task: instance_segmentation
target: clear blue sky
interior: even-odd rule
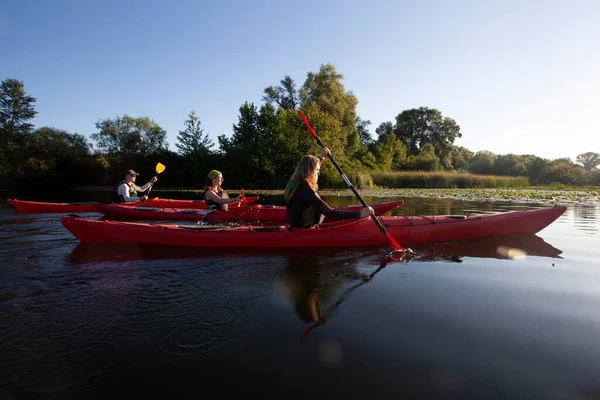
[[[396,1],[358,0],[255,1],[49,0],[0,1],[0,79],[11,78],[22,80],[28,93],[37,98],[35,126],[50,126],[85,135],[93,134],[98,118],[113,118],[125,114],[150,117],[167,131],[170,149],[175,150],[176,137],[191,109],[196,110],[204,129],[213,139],[222,134],[229,136],[245,100],[260,105],[264,87],[275,85],[288,74],[301,86],[309,71],[318,71],[321,64],[332,63],[344,77],[344,86],[358,97],[357,115],[372,122],[371,134],[381,122],[392,121],[400,111],[421,106],[436,108],[459,123],[464,136],[455,143],[473,151],[488,150],[498,154],[534,154],[547,158],[574,157],[586,151],[600,152],[600,0],[553,1],[549,0]]]

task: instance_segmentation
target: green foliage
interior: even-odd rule
[[[277,113],[271,104],[267,103],[258,110],[254,104],[246,102],[240,109],[238,124],[233,126],[234,135],[229,139],[223,135],[218,138],[224,157],[227,161],[224,168],[216,166],[217,169],[224,169],[230,174],[224,178],[236,186],[248,188],[269,187],[275,182],[283,184],[282,179],[281,162],[284,158],[279,155],[285,148],[285,140],[280,129],[281,123],[280,118],[284,119],[286,111],[282,110],[281,113]]]
[[[474,156],[474,153],[466,148],[459,146],[453,146],[450,154],[451,158],[452,168],[455,170],[459,170],[464,168]]]
[[[444,118],[439,110],[425,107],[421,107],[417,109],[405,110],[396,116],[396,123],[394,130],[398,138],[404,142],[410,155],[417,155],[425,150],[428,144],[434,147],[435,154],[445,168],[451,169],[451,161],[449,157],[452,150],[454,141],[462,136],[459,125],[453,119],[446,117]]]
[[[179,131],[177,138],[178,142],[176,145],[182,155],[193,159],[197,160],[211,153],[211,149],[214,145],[211,139],[203,133],[203,129],[200,128],[201,122],[193,109],[189,114],[187,119],[184,123],[187,128],[183,131]]]
[[[560,183],[563,184],[584,184],[586,179],[586,172],[584,168],[571,162],[568,158],[563,158],[554,160],[540,170],[539,183],[544,184]]]
[[[275,107],[277,106],[284,110],[296,110],[299,106],[300,103],[299,94],[294,81],[291,77],[286,75],[280,82],[280,86],[270,86],[265,89],[262,100],[270,104]]]
[[[375,172],[371,173],[373,185],[386,188],[497,188],[520,187],[527,187],[529,184],[527,177],[513,177],[486,175],[476,175],[468,173],[447,172],[411,171],[403,171],[399,172]]]
[[[149,117],[135,118],[126,115],[112,119],[98,120],[92,140],[99,151],[92,154],[92,147],[84,136],[45,126],[34,131],[30,120],[37,114],[33,107],[35,99],[25,93],[23,82],[8,78],[0,85],[0,186],[73,185],[77,182],[115,186],[128,168],[142,172],[143,180],[152,177],[157,161],[167,165],[169,172],[160,176],[160,186],[202,188],[207,171],[217,168],[224,173],[226,189],[282,189],[304,154],[317,154],[321,150],[304,125],[297,112],[301,108],[322,141],[332,152],[333,156],[355,186],[372,190],[383,188],[523,188],[530,183],[567,187],[571,185],[600,185],[600,154],[591,152],[580,154],[577,158],[578,165],[565,158],[551,161],[532,155],[497,155],[488,151],[472,152],[453,143],[461,135],[459,125],[438,110],[425,107],[404,110],[396,116],[394,122],[384,122],[376,128],[376,141],[369,132],[370,121],[356,116],[356,95],[344,87],[343,76],[330,64],[323,64],[317,72],[309,72],[299,90],[293,79],[286,75],[277,86],[268,86],[263,93],[264,105],[259,108],[247,102],[240,107],[238,121],[233,127],[232,136],[219,135],[219,149],[212,151],[214,144],[203,131],[200,120],[193,109],[189,114],[183,131],[179,131],[177,146],[179,153],[169,151],[164,130]],[[346,184],[331,162],[324,162],[319,182],[321,188],[346,188]],[[514,198],[498,189],[492,194],[502,199]]]
[[[383,171],[396,170],[400,170],[412,161],[408,159],[406,145],[400,140],[390,130],[390,134],[381,134],[378,141],[373,149],[373,153],[377,161],[378,169]]]
[[[10,152],[14,147],[23,145],[26,140],[26,135],[30,133],[33,127],[28,121],[34,118],[37,113],[34,108],[34,104],[36,99],[25,92],[24,85],[21,81],[15,79],[7,78],[0,83],[0,148]]]
[[[583,166],[586,171],[591,171],[595,168],[600,165],[600,154],[593,152],[588,152],[580,154],[576,157],[577,164],[578,162]]]
[[[374,139],[372,137],[369,132],[368,127],[371,123],[370,120],[364,120],[357,116],[356,126],[359,136],[360,145],[363,147],[367,147],[374,143]]]
[[[97,147],[103,152],[118,155],[126,159],[145,154],[150,155],[155,154],[163,150],[169,149],[166,140],[166,132],[154,121],[147,117],[134,118],[126,114],[122,117],[118,117],[114,119],[109,119],[99,120],[96,124],[97,132],[91,135],[91,138],[96,141]]]
[[[435,152],[434,146],[428,143],[422,151],[415,156],[408,166],[410,170],[427,171],[440,171],[444,169],[440,161]]]
[[[491,174],[494,164],[497,158],[495,154],[487,150],[483,150],[476,153],[472,159],[466,164],[465,169],[474,174]]]

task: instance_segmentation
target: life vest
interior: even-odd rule
[[[119,187],[123,184],[127,184],[127,182],[126,181],[122,181],[117,187],[116,200],[118,202],[125,202],[125,200],[122,195],[121,196],[118,192]],[[137,194],[137,192],[135,188],[131,185],[128,184],[129,188],[128,189],[129,193],[129,197],[132,197]]]
[[[223,211],[227,211],[228,209],[228,204],[221,204],[217,203],[212,200],[206,198],[206,192],[213,189],[208,189],[205,192],[205,201],[209,209],[210,208],[216,210]],[[213,191],[218,197],[222,198],[223,192],[222,190],[218,192],[217,192]]]
[[[304,227],[310,227],[321,223],[323,219],[323,215],[318,210],[311,206],[302,212],[303,216],[302,218]],[[300,182],[297,180],[290,180],[286,186],[284,190],[284,199],[288,205],[296,191],[301,184],[305,184],[304,182]]]

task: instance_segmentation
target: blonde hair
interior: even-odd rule
[[[318,182],[317,167],[320,162],[319,158],[311,155],[304,155],[298,164],[293,174],[290,179],[291,180],[305,181],[308,185],[313,191],[317,191],[318,187],[317,180]]]
[[[212,185],[212,181],[219,176],[220,173],[221,175],[221,172],[217,170],[211,170],[208,174],[205,183],[205,190],[211,190],[213,186]]]

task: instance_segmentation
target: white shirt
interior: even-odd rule
[[[137,201],[140,199],[136,196],[130,197],[129,194],[129,186],[128,184],[124,182],[119,186],[118,190],[118,194],[122,196],[126,203],[127,202],[132,202]],[[146,190],[151,184],[151,182],[147,182],[144,186],[141,187],[132,182],[131,185],[135,190],[137,192],[142,192]]]

